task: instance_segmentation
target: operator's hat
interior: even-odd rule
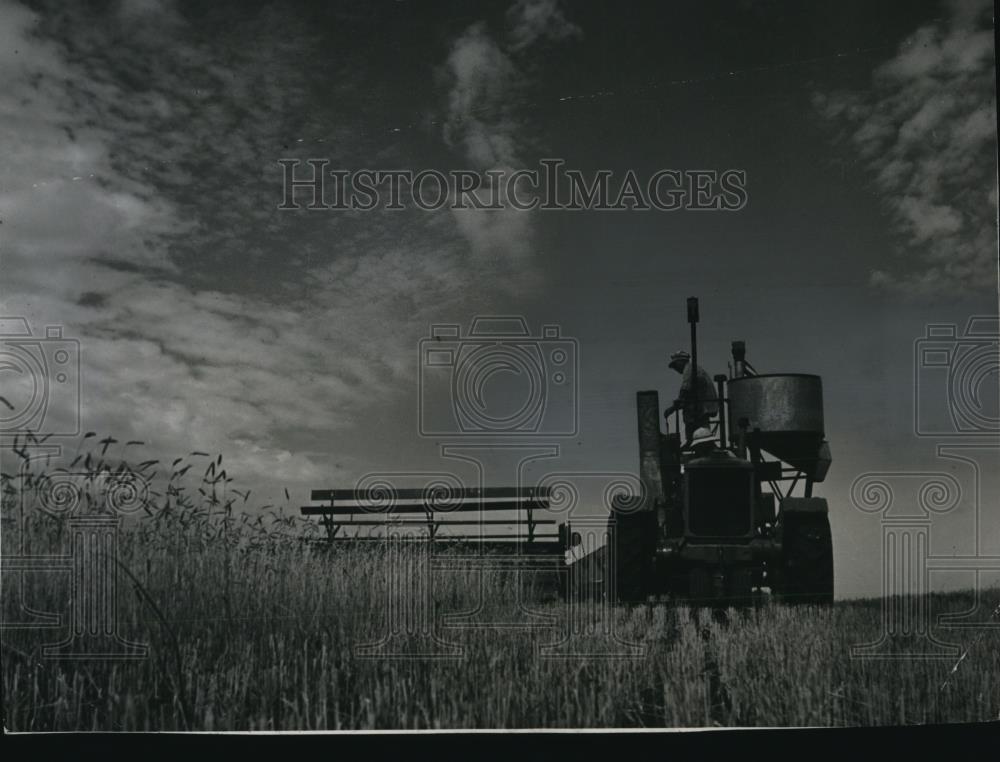
[[[670,358],[669,366],[673,366],[676,364],[681,364],[689,362],[691,357],[690,353],[683,350],[671,353]]]

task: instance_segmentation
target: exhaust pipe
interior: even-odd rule
[[[659,421],[660,415],[658,392],[654,390],[637,392],[636,396],[640,465],[639,471],[645,494],[642,510],[653,510],[655,503],[664,497],[663,480],[660,467],[660,444],[661,434]]]

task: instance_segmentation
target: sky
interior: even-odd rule
[[[175,2],[140,0],[85,4],[2,1],[0,15],[0,316],[25,318],[36,335],[55,325],[80,348],[80,392],[53,387],[44,425],[57,433],[84,431],[143,441],[150,457],[173,458],[195,450],[224,454],[230,474],[269,503],[288,489],[292,507],[308,502],[310,488],[350,487],[366,475],[452,472],[473,480],[469,462],[441,450],[465,441],[461,436],[421,436],[421,347],[438,323],[469,327],[476,315],[522,315],[534,336],[551,324],[579,363],[565,389],[577,429],[569,436],[480,439],[474,456],[487,484],[513,483],[518,459],[557,448],[523,472],[531,479],[561,474],[596,486],[637,470],[634,391],[656,388],[665,406],[680,379],[667,368],[669,352],[688,347],[685,298],[700,297],[699,360],[711,373],[725,372],[730,340],[743,339],[758,371],[822,374],[833,468],[818,493],[830,500],[839,596],[877,595],[881,584],[881,515],[857,509],[851,487],[867,474],[882,474],[901,493],[935,473],[950,474],[962,487],[954,506],[934,517],[932,554],[1000,556],[1000,459],[994,447],[939,453],[940,446],[996,443],[949,430],[947,382],[914,361],[929,324],[956,324],[956,348],[995,347],[997,306],[997,144],[992,5],[984,2],[577,2]],[[282,210],[282,159],[326,158],[339,169],[517,170],[556,156],[574,169],[650,176],[659,169],[745,171],[747,202],[739,211],[345,210]],[[996,361],[976,381],[986,431],[997,431]],[[919,437],[913,409],[918,390],[935,420]],[[960,339],[972,315],[994,319],[984,336]],[[936,571],[935,585],[968,587],[971,575]],[[604,509],[588,496],[576,510],[590,516]]]

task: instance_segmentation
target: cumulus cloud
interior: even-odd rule
[[[512,26],[510,33],[510,48],[515,51],[520,51],[534,44],[541,39],[548,39],[556,42],[583,35],[579,26],[570,22],[560,8],[557,0],[520,0],[508,10],[507,16]]]
[[[447,145],[460,149],[473,169],[499,171],[501,178],[521,167],[526,127],[511,104],[526,81],[522,61],[528,50],[545,40],[557,42],[582,35],[581,29],[567,19],[556,0],[519,0],[506,11],[507,26],[505,35],[494,35],[483,21],[471,25],[453,42],[444,67],[449,86],[447,112],[443,134]],[[520,266],[530,252],[532,241],[532,212],[513,209],[502,196],[497,209],[458,209],[453,212],[459,229],[465,237],[474,255],[496,261],[507,259]],[[492,191],[485,188],[481,196],[485,204]]]
[[[947,17],[918,29],[900,48],[896,56],[875,69],[869,91],[820,94],[814,98],[821,114],[845,127],[844,137],[853,146],[869,169],[894,224],[900,252],[893,262],[872,270],[872,285],[912,295],[944,295],[996,289],[997,269],[996,113],[993,35],[989,2],[963,0],[949,4]]]
[[[515,116],[509,102],[525,81],[519,62],[528,49],[543,40],[559,41],[583,35],[579,28],[567,20],[556,0],[520,0],[507,11],[508,30],[499,40],[482,21],[471,25],[453,42],[445,66],[446,74],[450,83],[447,118],[444,127],[444,136],[448,145],[461,145],[467,159],[480,169],[512,166],[517,162],[522,140],[518,137],[524,126]]]
[[[477,168],[486,169],[502,164],[510,164],[516,160],[516,145],[515,134],[518,126],[510,114],[506,101],[512,88],[517,82],[517,69],[509,56],[488,33],[485,23],[481,22],[468,27],[454,42],[446,63],[452,82],[448,97],[448,116],[445,126],[445,138],[449,145],[460,144],[466,156]]]

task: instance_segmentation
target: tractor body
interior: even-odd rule
[[[569,558],[569,564],[583,564],[571,578],[604,580],[605,593],[624,603],[665,595],[697,605],[744,604],[767,590],[786,602],[824,604],[833,600],[832,540],[826,499],[812,495],[814,486],[824,480],[831,461],[825,437],[821,378],[805,374],[757,374],[746,361],[744,342],[734,342],[730,375],[716,375],[718,415],[698,436],[682,439],[676,414],[672,433],[662,415],[657,391],[639,391],[636,396],[640,476],[643,494],[620,496],[610,506],[606,546],[599,552]],[[689,300],[689,320],[692,325],[692,364],[697,359],[697,301]]]

